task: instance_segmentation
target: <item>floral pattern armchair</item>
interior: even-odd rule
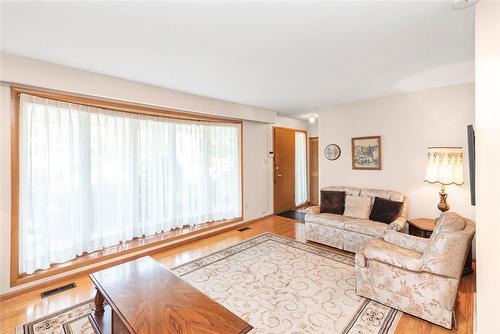
[[[450,329],[453,324],[455,303],[459,284],[465,260],[475,232],[475,224],[471,220],[465,219],[453,212],[447,212],[440,217],[429,240],[389,230],[385,232],[383,237],[377,237],[371,240],[359,250],[355,257],[355,264],[357,284],[356,289],[357,294],[392,307]]]

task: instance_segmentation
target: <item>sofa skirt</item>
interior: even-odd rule
[[[373,236],[346,230],[336,228],[315,223],[306,222],[305,221],[306,237],[307,240],[323,244],[343,250],[355,253],[369,241]]]

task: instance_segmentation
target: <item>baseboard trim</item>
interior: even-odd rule
[[[197,231],[183,237],[177,238],[171,241],[167,240],[161,245],[154,245],[135,252],[130,253],[108,260],[104,259],[100,262],[93,263],[65,273],[60,274],[53,278],[48,279],[46,277],[43,282],[36,283],[36,281],[28,286],[17,289],[0,295],[0,301],[11,299],[23,294],[46,288],[64,281],[70,280],[82,275],[95,272],[126,262],[145,256],[183,245],[200,239],[213,236],[257,222],[275,215],[271,214],[265,216],[247,221],[241,221],[211,229]]]

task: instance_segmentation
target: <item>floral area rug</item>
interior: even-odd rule
[[[94,327],[93,323],[89,318],[89,314],[94,310],[94,304],[92,300],[91,300],[69,307],[36,320],[27,323],[16,328],[16,334],[95,334],[99,331]]]
[[[348,256],[269,233],[265,233],[220,251],[174,268],[173,271],[192,285],[236,314],[253,326],[252,334],[311,333],[393,334],[401,315],[401,312],[355,294],[354,258]],[[26,334],[63,334],[74,333],[93,334],[97,332],[88,317],[93,305],[90,301],[18,327],[19,333]]]

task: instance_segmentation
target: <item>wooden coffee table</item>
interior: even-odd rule
[[[173,333],[246,333],[251,330],[252,326],[204,294],[148,256],[143,258],[103,270],[89,275],[98,290],[95,299],[96,309],[92,316],[92,320],[102,333],[142,333],[146,334]]]

